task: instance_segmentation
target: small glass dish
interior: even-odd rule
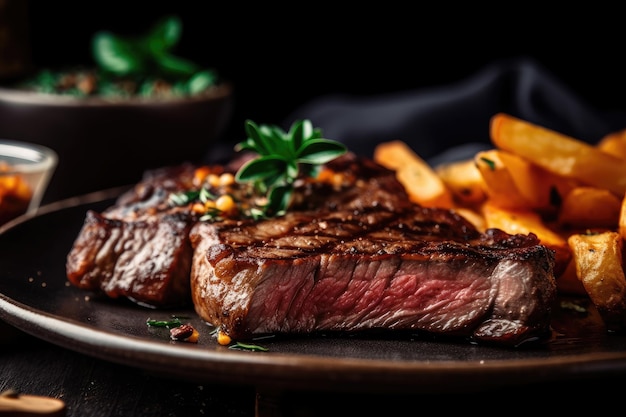
[[[33,213],[37,211],[50,180],[56,168],[58,161],[58,154],[48,147],[26,142],[0,139],[0,226],[21,215]]]

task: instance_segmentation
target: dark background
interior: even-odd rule
[[[244,119],[251,119],[259,123],[280,123],[296,108],[314,97],[334,93],[362,96],[400,91],[424,89],[450,84],[465,79],[495,60],[524,56],[533,57],[582,98],[600,110],[626,109],[626,95],[623,23],[617,10],[585,8],[549,9],[526,3],[495,7],[459,6],[443,3],[439,6],[407,5],[403,7],[388,2],[384,3],[346,5],[300,2],[273,7],[261,3],[180,1],[175,2],[95,1],[86,2],[30,0],[28,15],[33,62],[39,66],[89,62],[89,40],[94,31],[104,29],[127,34],[142,33],[159,18],[167,14],[178,14],[183,20],[182,40],[176,52],[203,65],[217,69],[222,76],[234,83],[236,90],[235,114],[227,135],[241,140]]]

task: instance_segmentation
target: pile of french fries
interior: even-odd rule
[[[555,251],[555,277],[558,290],[564,294],[586,296],[593,302],[609,330],[626,329],[626,281],[622,249],[626,234],[626,129],[606,136],[593,145],[503,113],[493,115],[489,125],[492,149],[478,152],[472,159],[431,166],[402,141],[383,142],[375,148],[374,159],[380,164],[396,171],[397,178],[403,183],[411,200],[422,205],[454,209],[483,231],[489,228],[498,228],[512,234],[534,233],[544,245]]]

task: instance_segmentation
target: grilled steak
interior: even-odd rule
[[[190,233],[194,251],[191,279],[192,297],[197,314],[233,339],[247,339],[256,335],[275,333],[307,333],[323,331],[354,331],[376,329],[414,330],[440,335],[466,337],[475,341],[514,345],[549,335],[551,307],[556,295],[553,252],[540,244],[534,235],[509,235],[495,229],[481,235],[468,221],[448,210],[425,208],[410,203],[392,173],[366,161],[345,159],[332,163],[335,169],[356,179],[348,186],[328,189],[318,184],[307,191],[306,205],[280,218],[261,221],[239,220],[195,224]]]
[[[102,213],[88,211],[82,228],[67,257],[66,268],[68,280],[74,285],[82,289],[103,293],[112,298],[126,298],[144,306],[165,308],[191,304],[189,278],[191,267],[192,249],[189,240],[189,230],[198,219],[190,211],[171,206],[168,202],[169,193],[182,191],[192,186],[194,167],[190,165],[182,165],[147,172],[142,181],[118,199],[114,205]]]
[[[192,302],[200,317],[234,339],[241,340],[268,333],[309,333],[321,331],[351,332],[376,329],[417,331],[513,346],[549,335],[551,308],[556,295],[553,252],[540,244],[534,235],[510,235],[495,229],[481,235],[470,223],[450,210],[426,208],[411,203],[394,173],[365,158],[350,154],[326,164],[332,175],[321,181],[299,181],[291,210],[283,217],[259,220],[242,217],[203,222],[188,206],[172,206],[168,201],[169,194],[193,188],[194,168],[189,166],[153,172],[102,214],[88,212],[84,226],[67,259],[68,280],[81,288],[103,292],[112,297],[125,297],[144,305],[160,307]],[[247,194],[241,193],[237,199],[244,200]],[[236,170],[236,164],[225,170]]]

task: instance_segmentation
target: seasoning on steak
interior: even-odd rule
[[[516,346],[530,340],[542,339],[549,335],[552,304],[556,296],[554,276],[554,252],[540,244],[534,235],[509,235],[496,229],[481,235],[468,221],[448,210],[421,207],[410,203],[392,173],[366,160],[353,160],[351,156],[329,163],[334,169],[354,178],[348,187],[328,187],[313,183],[301,190],[305,204],[280,218],[261,220],[229,220],[211,223],[199,222],[191,229],[191,242],[194,249],[191,278],[192,300],[199,316],[236,341],[270,333],[309,333],[323,331],[347,332],[376,329],[421,331],[440,335],[466,337],[474,341]]]

